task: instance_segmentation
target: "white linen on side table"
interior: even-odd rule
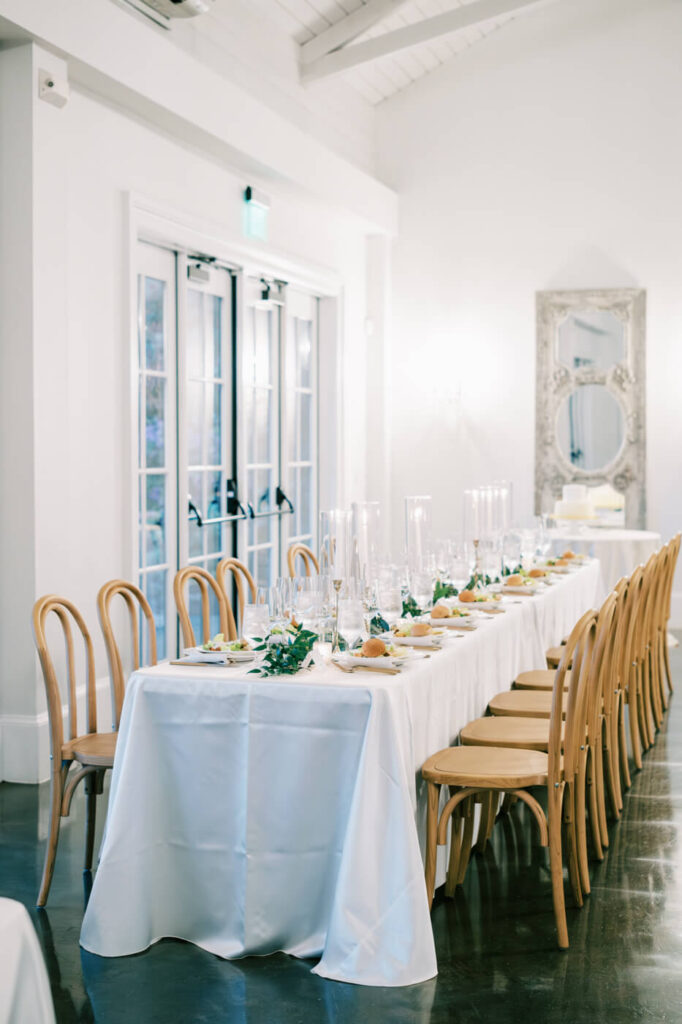
[[[599,560],[601,572],[597,599],[601,604],[621,577],[630,575],[637,565],[646,563],[649,558],[661,545],[661,535],[651,531],[603,528],[555,529],[549,531],[554,553],[559,554],[568,546],[577,553],[586,554]]]
[[[27,911],[21,903],[7,898],[0,898],[0,1024],[56,1024],[49,982],[39,942]]]
[[[226,958],[281,950],[299,956],[322,955],[315,972],[327,978],[369,985],[411,985],[436,975],[436,960],[420,852],[425,809],[419,767],[432,752],[453,742],[460,728],[483,711],[491,696],[510,685],[516,672],[544,664],[544,648],[564,634],[593,602],[599,567],[593,562],[539,596],[508,604],[506,613],[486,620],[477,632],[447,642],[445,650],[412,664],[396,677],[357,672],[346,677],[330,665],[285,681],[239,675],[245,669],[180,667],[164,664],[137,672],[130,680],[124,706],[100,863],[83,924],[80,944],[93,953],[112,957],[140,951],[163,936],[182,937]]]

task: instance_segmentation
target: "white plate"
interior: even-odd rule
[[[512,594],[536,594],[540,591],[538,585],[526,584],[527,585],[513,586],[504,585],[503,589],[503,593]]]
[[[199,647],[189,648],[184,651],[185,656],[198,661],[204,661],[210,663],[224,664],[228,662],[246,662],[254,660],[256,654],[252,651],[206,651]]]
[[[410,636],[401,637],[395,636],[390,636],[390,641],[396,645],[410,647],[424,647],[441,646],[443,639],[443,635],[430,634],[430,635],[414,637]]]
[[[333,659],[348,667],[359,666],[393,668],[401,667],[409,658],[407,650],[404,657],[389,656],[369,657],[356,656],[347,653],[343,653]]]
[[[435,618],[429,617],[428,622],[433,628],[451,628],[458,623],[466,625],[473,616],[472,611],[467,611],[467,614],[462,616],[453,616],[447,619],[441,618]]]
[[[475,611],[483,609],[497,608],[502,610],[503,606],[503,602],[500,600],[488,600],[484,601],[479,601],[466,603],[466,609]]]

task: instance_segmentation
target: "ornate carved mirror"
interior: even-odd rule
[[[645,290],[634,289],[538,292],[537,298],[536,450],[535,512],[551,512],[565,485],[578,483],[593,487],[608,485],[623,496],[625,525],[644,529],[646,522],[645,464]]]

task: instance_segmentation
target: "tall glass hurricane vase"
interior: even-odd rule
[[[364,581],[367,586],[375,580],[381,548],[381,519],[379,502],[357,502],[352,504],[352,556],[357,564],[355,574]]]
[[[407,565],[410,573],[426,571],[429,566],[429,559],[432,547],[432,540],[431,527],[432,517],[431,513],[432,501],[431,496],[407,496],[405,500],[405,533]]]

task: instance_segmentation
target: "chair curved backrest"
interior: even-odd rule
[[[618,620],[617,616],[622,608],[622,592],[615,590],[608,594],[597,614],[595,642],[591,670],[592,674],[587,694],[587,721],[589,742],[594,742],[599,733],[600,714],[611,709],[613,693],[611,682]]]
[[[679,553],[681,535],[677,533],[662,549],[665,553],[665,567],[662,571],[663,579],[661,585],[658,628],[667,632],[667,624],[670,617],[672,592],[677,561]]]
[[[68,723],[68,734],[65,740],[74,740],[78,735],[97,733],[96,681],[93,643],[83,617],[75,605],[67,599],[54,595],[46,595],[35,601],[32,621],[34,638],[40,661],[45,685],[50,729],[51,752],[53,759],[53,771],[57,769],[62,760],[62,748],[65,742],[62,700],[57,674],[47,641],[45,625],[48,617],[52,612],[57,616],[63,631],[66,655]],[[79,733],[77,715],[77,689],[75,673],[72,621],[74,622],[84,641],[86,665],[86,728]]]
[[[115,730],[119,727],[126,682],[121,656],[110,614],[111,603],[114,597],[120,595],[128,610],[129,617],[133,670],[140,668],[140,620],[138,616],[138,606],[147,623],[149,646],[149,665],[157,664],[157,646],[156,629],[152,610],[146,597],[139,587],[125,580],[115,579],[105,583],[100,589],[97,596],[98,616],[106,647],[112,692],[112,710]]]
[[[300,557],[303,561],[306,577],[311,576],[313,568],[315,573],[319,575],[320,569],[319,562],[313,551],[307,546],[301,543],[294,543],[289,548],[287,552],[287,562],[290,577],[294,578],[297,574],[296,569],[296,558]]]
[[[552,787],[563,780],[572,781],[578,769],[579,751],[585,740],[585,728],[587,717],[587,698],[596,632],[596,611],[590,610],[584,614],[574,627],[563,648],[561,659],[555,675],[551,708],[548,753],[548,785]],[[563,772],[562,767],[562,725],[564,702],[566,700],[565,729],[563,745]],[[566,673],[570,675],[568,690],[564,692]]]
[[[629,578],[623,613],[622,643],[620,647],[620,656],[618,660],[618,671],[621,687],[626,690],[632,677],[631,671],[633,659],[638,648],[638,639],[636,635],[638,628],[638,620],[641,613],[640,602],[643,580],[643,566],[639,565],[634,569]]]
[[[225,598],[227,607],[229,634],[229,639],[237,639],[241,632],[241,626],[246,599],[245,586],[248,587],[251,600],[255,604],[257,590],[255,582],[247,566],[241,561],[234,557],[226,557],[221,560],[216,569],[216,578]],[[237,618],[235,618],[228,593],[228,572],[232,575],[237,591]]]
[[[230,632],[226,600],[222,590],[212,575],[200,567],[191,565],[179,570],[175,576],[173,586],[174,597],[181,625],[184,647],[196,646],[196,640],[185,595],[186,586],[193,581],[198,585],[201,597],[202,629],[201,642],[205,643],[211,638],[210,617],[210,592],[212,591],[217,601],[219,612],[220,631],[227,638],[234,639]]]

